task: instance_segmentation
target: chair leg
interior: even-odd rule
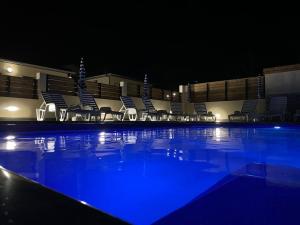
[[[44,121],[45,115],[45,109],[36,109],[37,122],[38,121]]]
[[[127,111],[127,110],[125,110],[123,116],[122,120],[123,122],[126,115]]]
[[[65,121],[67,113],[67,111],[65,110],[60,110],[59,117],[60,115],[59,121],[63,122],[64,121]]]
[[[129,120],[132,121],[136,121],[137,119],[137,114],[129,114]]]

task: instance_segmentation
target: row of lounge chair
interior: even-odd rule
[[[121,96],[120,99],[122,103],[122,108],[118,111],[114,111],[109,107],[101,107],[99,108],[93,96],[85,91],[79,94],[80,100],[80,105],[68,106],[65,101],[62,95],[55,93],[42,92],[43,103],[40,108],[36,110],[37,118],[38,121],[44,121],[46,112],[51,111],[55,113],[56,120],[61,121],[66,121],[72,118],[72,120],[97,121],[104,121],[109,114],[115,120],[124,120],[126,116],[131,121],[141,120],[144,121],[148,119],[152,121],[167,120],[196,121],[216,121],[216,117],[212,112],[208,112],[205,103],[194,103],[195,114],[187,114],[183,112],[181,103],[177,102],[171,102],[170,107],[171,111],[169,113],[165,110],[156,110],[150,99],[142,97],[142,99],[145,109],[139,110],[136,106],[131,97],[125,96]],[[273,97],[270,102],[268,111],[264,114],[256,114],[257,100],[246,100],[243,105],[241,111],[236,111],[232,114],[228,116],[229,121],[251,121],[272,119],[276,117],[283,121],[285,117],[285,113],[287,104],[287,97]],[[295,115],[295,119],[300,118],[300,113]],[[55,108],[51,106],[55,104]]]
[[[207,111],[204,103],[196,103],[195,106],[196,114],[187,114],[183,112],[181,103],[177,102],[171,102],[170,107],[171,111],[169,113],[165,110],[156,110],[149,98],[141,98],[146,109],[139,110],[136,106],[131,97],[125,96],[121,96],[120,99],[122,103],[122,108],[118,111],[114,111],[109,107],[101,107],[99,108],[93,96],[87,92],[83,92],[79,94],[80,101],[80,105],[68,106],[65,101],[62,95],[56,93],[42,92],[41,95],[43,99],[43,102],[40,108],[36,109],[37,121],[44,121],[47,112],[54,112],[57,121],[66,121],[73,117],[74,120],[95,121],[104,121],[107,115],[111,115],[114,120],[124,120],[127,115],[130,121],[140,120],[144,121],[148,119],[152,121],[165,120],[203,120],[207,121],[209,117],[211,121],[215,121],[215,116],[211,113]]]
[[[279,119],[280,121],[284,121],[286,116],[287,101],[287,97],[285,96],[279,96],[275,97],[271,97],[266,113],[262,114],[257,114],[256,111],[258,101],[256,100],[246,100],[243,105],[241,111],[236,111],[232,114],[228,116],[229,121],[260,121],[268,120]]]

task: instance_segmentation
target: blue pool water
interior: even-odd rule
[[[248,165],[258,165],[268,169],[268,165],[300,169],[300,129],[285,127],[222,127],[195,126],[188,128],[136,128],[120,130],[110,130],[95,132],[63,132],[16,134],[0,136],[0,165],[19,174],[75,199],[86,203],[100,210],[134,224],[150,224],[163,218],[193,201],[202,197],[213,187],[229,175],[240,176],[268,176],[269,181],[283,185],[299,187],[300,181],[294,173],[288,174],[273,170],[261,172],[254,169],[246,169]]]

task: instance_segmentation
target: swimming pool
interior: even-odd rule
[[[218,126],[203,126],[150,128],[142,127],[123,129],[110,128],[105,130],[95,131],[58,131],[54,132],[9,134],[0,136],[0,165],[19,174],[66,195],[133,224],[151,224],[155,222],[163,224],[164,218],[176,217],[176,213],[196,200],[199,201],[214,190],[218,190],[238,177],[251,177],[261,179],[273,185],[283,186],[298,191],[300,184],[298,169],[300,169],[300,129],[296,127],[262,126],[234,126],[220,125]],[[200,216],[199,212],[191,212],[194,217]],[[167,220],[174,225],[174,219]]]

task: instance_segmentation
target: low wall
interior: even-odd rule
[[[224,121],[228,121],[228,115],[232,114],[235,111],[240,111],[242,107],[244,100],[238,100],[234,101],[225,101],[209,102],[205,102],[207,110],[208,111],[210,111],[217,116],[217,121],[223,122]],[[256,111],[258,113],[264,113],[266,108],[265,100],[263,99],[259,99]],[[186,112],[192,114],[190,113],[194,113],[194,108],[193,104],[189,103],[185,103],[184,107]]]
[[[40,99],[30,99],[20,98],[4,97],[0,97],[0,120],[36,120],[36,108],[39,108],[43,101]],[[122,105],[120,100],[116,100],[102,99],[96,98],[96,103],[97,101],[98,106],[102,107],[104,106],[108,106],[112,108],[112,110],[119,111]],[[152,100],[154,107],[159,110],[162,109],[169,111],[170,109],[170,105],[169,101],[156,100]],[[64,96],[65,101],[69,105],[77,105],[81,102],[77,96]],[[138,109],[143,109],[144,107],[141,98],[133,98],[134,101]],[[47,113],[45,118],[54,118],[54,113]],[[14,107],[15,111],[8,111],[9,107]]]
[[[0,120],[36,120],[36,110],[42,103],[42,99],[26,99],[22,98],[0,97]],[[208,102],[205,103],[208,111],[212,111],[217,117],[217,121],[225,121],[228,119],[228,115],[234,113],[232,112],[241,110],[243,104],[243,100],[238,101],[230,101]],[[122,105],[120,100],[98,99],[97,97],[96,101],[99,107],[108,106],[114,110],[118,112]],[[158,110],[165,110],[170,111],[170,105],[169,101],[157,100],[152,100],[154,107]],[[78,96],[64,96],[65,100],[68,105],[78,105],[80,102]],[[194,113],[194,107],[192,103],[184,103],[183,108],[185,112],[190,114]],[[263,113],[265,110],[265,100],[263,99],[258,100],[257,113]],[[133,97],[133,99],[138,109],[145,109],[141,99]],[[45,118],[54,118],[54,113],[48,113]],[[7,107],[15,107],[16,111],[9,111]]]
[[[35,109],[39,107],[42,103],[42,100],[38,99],[30,99],[20,98],[4,97],[0,97],[0,120],[32,120],[36,118],[36,116]],[[15,111],[8,111],[9,107],[13,109],[14,106]]]

